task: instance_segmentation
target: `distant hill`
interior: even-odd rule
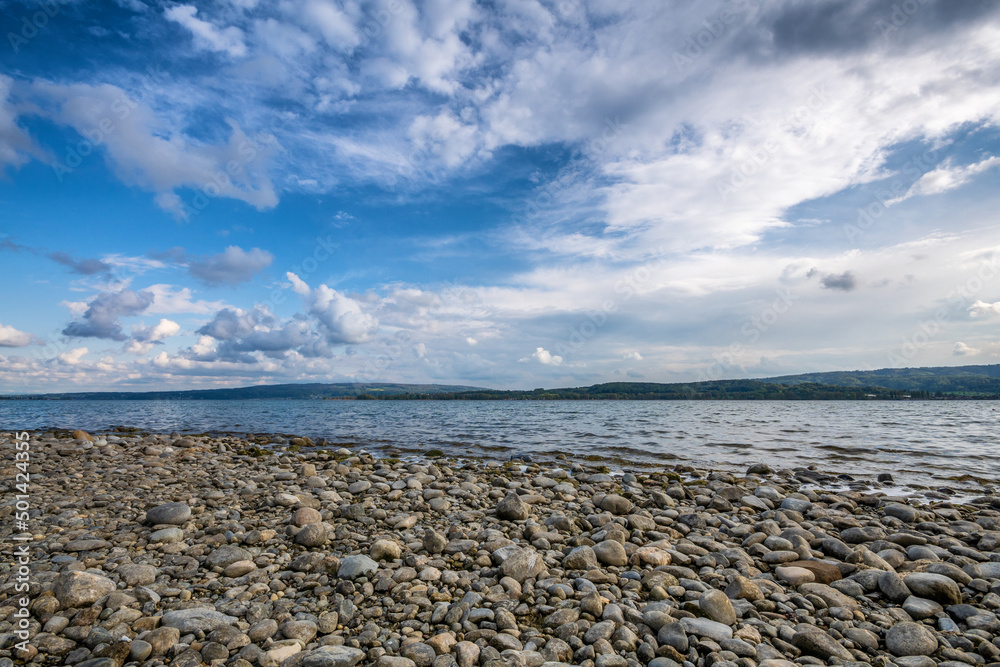
[[[607,383],[587,387],[548,389],[536,389],[531,391],[509,390],[478,390],[459,392],[442,392],[435,394],[407,393],[383,396],[381,400],[709,400],[716,399],[739,400],[859,400],[874,394],[881,398],[902,398],[907,392],[880,388],[864,388],[802,383],[791,385],[758,380],[723,380],[688,383],[645,383],[629,382]]]
[[[1000,364],[947,367],[891,368],[868,371],[830,372],[813,373],[767,378],[766,382],[794,385],[805,383],[815,383],[845,387],[877,386],[892,389],[929,392],[933,395],[937,394],[957,396],[1000,396]]]
[[[1000,398],[1000,365],[887,369],[871,371],[828,372],[783,376],[774,378],[676,383],[622,382],[598,384],[586,387],[523,390],[496,390],[460,385],[378,383],[294,384],[266,385],[237,388],[202,390],[138,392],[86,392],[0,397],[41,400],[223,400],[246,399],[345,399],[368,400],[693,400],[716,399],[813,400],[839,400],[921,398]]]
[[[49,400],[221,400],[249,399],[336,399],[355,398],[360,395],[376,397],[417,392],[430,395],[442,392],[459,392],[477,390],[477,387],[457,385],[375,383],[337,383],[333,384],[312,383],[302,384],[263,385],[246,387],[202,390],[137,392],[83,392],[46,394],[35,396],[22,396],[17,398],[35,398]]]

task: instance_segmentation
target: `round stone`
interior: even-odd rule
[[[933,631],[923,624],[907,621],[895,623],[886,633],[886,646],[890,653],[896,656],[929,656],[938,649],[938,641]]]
[[[317,547],[325,545],[328,540],[328,534],[327,527],[321,523],[313,523],[304,526],[295,536],[294,543],[307,547]]]
[[[497,517],[503,520],[510,521],[521,521],[527,519],[529,515],[529,510],[527,505],[522,501],[517,493],[512,491],[497,505],[496,512]]]
[[[400,558],[402,553],[400,545],[392,540],[377,540],[372,545],[370,552],[371,559],[377,560],[387,560],[392,561]]]
[[[731,626],[736,624],[738,618],[732,603],[725,593],[719,590],[713,589],[702,593],[699,599],[699,607],[713,620],[722,624]]]
[[[565,570],[590,570],[598,567],[598,562],[597,557],[593,548],[587,545],[583,545],[575,548],[566,555],[563,559],[562,565]]]
[[[354,579],[358,577],[374,575],[378,568],[378,564],[373,560],[367,556],[361,555],[355,555],[342,558],[337,574],[338,577],[344,579]]]
[[[627,554],[622,544],[614,540],[606,540],[599,543],[593,547],[593,551],[598,561],[603,564],[611,566],[621,567],[627,564]]]
[[[187,522],[191,518],[192,514],[191,508],[186,503],[178,502],[172,502],[157,506],[147,511],[145,518],[146,523],[154,525],[166,524],[173,525],[181,525]]]
[[[293,515],[292,520],[292,524],[296,526],[302,526],[319,523],[322,521],[322,514],[317,510],[310,507],[301,507]]]
[[[601,501],[600,508],[619,516],[630,514],[633,506],[632,502],[620,495],[616,494],[607,494]]]

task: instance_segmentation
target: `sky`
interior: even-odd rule
[[[841,370],[998,363],[1000,306],[1000,5],[990,0],[313,0],[193,2],[0,2],[0,393],[207,388],[283,382],[412,382],[514,388],[578,386],[611,381],[675,382]]]

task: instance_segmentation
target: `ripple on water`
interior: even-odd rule
[[[511,401],[500,402],[286,401],[6,401],[0,414],[0,429],[32,430],[44,427],[101,431],[120,424],[148,431],[197,433],[211,430],[305,435],[382,451],[392,447],[441,449],[447,455],[462,453],[498,458],[513,450],[548,456],[564,453],[570,460],[581,455],[655,460],[701,462],[710,467],[738,470],[748,455],[779,468],[792,468],[815,462],[831,472],[870,477],[881,472],[892,472],[898,481],[918,483],[920,477],[960,477],[970,472],[996,468],[1000,461],[1000,434],[996,431],[996,403],[977,401],[852,402],[646,401],[559,402]]]

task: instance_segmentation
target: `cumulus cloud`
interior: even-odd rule
[[[176,322],[164,318],[154,325],[149,327],[142,325],[136,325],[132,327],[132,338],[137,341],[144,342],[160,342],[167,338],[176,335],[180,330],[180,325]]]
[[[285,274],[296,293],[303,297],[307,304],[308,313],[318,322],[324,338],[331,344],[349,344],[366,342],[378,331],[379,323],[377,318],[364,310],[360,302],[323,284],[313,290],[294,273],[289,272]]]
[[[378,331],[379,323],[375,317],[363,311],[359,302],[325,285],[321,285],[312,291],[312,301],[309,312],[320,322],[328,341],[335,344],[363,343]]]
[[[196,299],[190,288],[160,283],[151,285],[143,290],[154,295],[153,301],[146,311],[147,314],[156,315],[187,314],[212,314],[225,306],[223,301],[208,301]]]
[[[48,257],[59,264],[67,267],[73,272],[82,275],[92,275],[110,272],[112,266],[101,260],[91,258],[77,259],[62,251],[49,253]]]
[[[259,326],[269,327],[276,322],[276,318],[265,307],[257,307],[247,311],[237,308],[226,308],[216,313],[210,322],[199,329],[197,333],[221,340],[234,340],[248,335]]]
[[[259,305],[249,310],[227,308],[215,314],[212,320],[197,331],[201,336],[199,343],[188,351],[188,358],[201,361],[221,361],[237,363],[257,363],[256,353],[261,353],[265,356],[277,359],[283,358],[289,351],[296,350],[304,356],[328,356],[328,351],[304,319],[296,318],[281,323],[265,306]]]
[[[67,352],[59,354],[56,358],[59,362],[68,366],[76,366],[80,364],[83,356],[89,353],[88,347],[82,347],[80,348],[76,348]]]
[[[981,350],[969,346],[962,342],[957,342],[954,346],[952,354],[955,356],[973,356],[979,354]]]
[[[24,347],[33,343],[35,339],[32,335],[21,331],[11,326],[0,324],[0,347]]]
[[[239,57],[245,55],[247,51],[242,31],[238,28],[232,26],[220,29],[211,22],[197,18],[198,9],[192,5],[176,5],[165,10],[164,14],[168,20],[179,24],[191,32],[193,36],[195,45],[205,50],[228,53],[231,57]]]
[[[1000,302],[989,303],[978,299],[967,309],[971,318],[985,318],[994,316],[1000,314]]]
[[[230,246],[220,254],[197,257],[191,257],[184,260],[191,275],[210,285],[227,285],[234,286],[251,280],[259,273],[271,265],[274,259],[274,255],[257,247],[247,251],[237,246]]]
[[[629,361],[641,361],[643,358],[640,353],[635,351],[631,351],[624,354],[622,358]]]
[[[145,311],[153,301],[154,295],[147,291],[122,290],[117,292],[103,292],[90,302],[81,320],[71,322],[63,330],[62,334],[71,337],[91,337],[123,341],[128,338],[123,332],[120,318],[130,316],[138,315]]]
[[[563,364],[563,358],[560,356],[551,354],[550,352],[542,347],[537,347],[534,353],[533,353],[528,357],[520,358],[519,363],[526,363],[532,360],[536,361],[543,365],[552,365],[557,366]]]

